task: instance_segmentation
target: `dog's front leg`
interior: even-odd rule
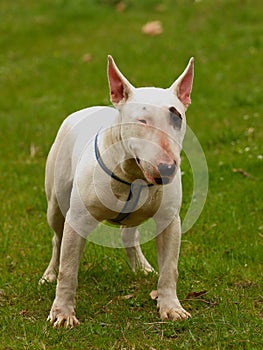
[[[165,229],[156,237],[159,270],[158,291],[158,299],[157,306],[162,320],[169,319],[175,321],[185,319],[192,316],[188,312],[184,310],[179,301],[177,296],[176,289],[178,274],[178,262],[181,237],[181,228],[179,216],[176,216],[166,229]]]
[[[79,322],[75,316],[75,295],[78,282],[77,279],[78,271],[80,260],[85,244],[85,239],[78,234],[71,228],[69,224],[65,223],[61,248],[60,264],[56,290],[56,296],[52,306],[48,320],[56,327],[63,326],[68,327],[72,327],[79,324]]]

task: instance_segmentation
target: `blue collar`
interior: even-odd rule
[[[130,183],[120,178],[116,175],[109,169],[107,167],[104,163],[101,157],[98,147],[98,134],[97,132],[94,142],[94,146],[95,156],[98,163],[105,173],[112,177],[115,180],[129,186],[130,190],[126,201],[120,213],[114,218],[109,220],[112,222],[119,224],[127,218],[135,209],[138,203],[142,189],[146,187],[151,187],[154,185],[152,184],[147,184],[147,185],[139,183],[133,182],[135,183]]]

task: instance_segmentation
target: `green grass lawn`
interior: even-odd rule
[[[262,59],[263,55],[262,0],[205,0],[201,1],[179,0],[122,1],[126,6],[123,12],[117,11],[113,0],[41,0],[1,0],[0,7],[0,197],[1,204],[0,227],[0,349],[147,349],[262,349],[263,339],[263,145]],[[157,279],[156,275],[133,274],[130,270],[123,250],[106,248],[88,242],[81,264],[77,297],[77,314],[81,322],[79,327],[69,330],[51,328],[46,320],[55,292],[55,285],[39,287],[38,282],[50,258],[52,233],[45,220],[46,203],[43,184],[45,161],[50,146],[63,119],[73,111],[92,105],[109,104],[106,74],[106,55],[111,53],[120,68],[133,84],[140,86],[155,85],[167,88],[182,71],[191,55],[196,61],[192,104],[188,112],[188,123],[198,138],[206,155],[209,171],[209,192],[204,210],[193,228],[183,235],[179,269],[178,295],[184,307],[192,313],[192,318],[184,322],[160,322],[155,303],[148,294],[156,287]],[[184,156],[183,164],[185,193],[182,215],[186,212],[191,196],[191,174]],[[147,36],[141,32],[141,27],[150,20],[161,20],[164,32],[158,36]],[[143,245],[144,253],[153,266],[157,267],[154,240]]]

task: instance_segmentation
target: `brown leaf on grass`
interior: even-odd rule
[[[130,299],[134,297],[134,294],[127,294],[129,295],[121,296],[120,299],[125,299],[126,300]]]
[[[186,299],[192,299],[200,297],[206,294],[208,292],[206,291],[194,292],[193,290],[193,292],[189,292],[186,297]]]
[[[89,53],[87,53],[82,56],[82,61],[86,63],[91,62],[93,59],[92,55]]]
[[[201,297],[207,293],[207,291],[201,291],[199,292],[192,292],[188,293],[185,300],[194,301],[202,302],[210,306],[211,307],[218,305],[218,301],[211,302]]]
[[[150,21],[152,22],[148,22],[142,27],[142,31],[144,34],[154,36],[159,35],[163,32],[163,28],[161,22],[159,21]]]
[[[115,7],[116,11],[120,13],[122,13],[126,8],[126,4],[122,1],[121,1],[117,3]]]
[[[241,168],[234,168],[233,167],[232,172],[237,173],[239,173],[245,177],[247,177],[254,178],[254,177],[245,171]]]
[[[150,294],[149,294],[152,300],[156,300],[158,298],[158,294],[157,290],[153,290],[153,292],[152,290]]]

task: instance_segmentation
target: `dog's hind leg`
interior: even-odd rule
[[[143,254],[140,246],[139,239],[139,232],[137,228],[136,227],[126,228],[123,227],[121,233],[122,239],[130,265],[133,271],[140,270],[141,270],[147,274],[147,273],[151,272],[155,272],[155,271],[149,263]]]
[[[50,262],[42,277],[38,283],[43,284],[46,282],[53,282],[56,280],[59,267],[60,251],[64,225],[65,218],[62,214],[58,204],[55,196],[51,196],[51,197],[48,201],[47,219],[50,226],[54,231],[54,235],[52,241],[52,254]]]

